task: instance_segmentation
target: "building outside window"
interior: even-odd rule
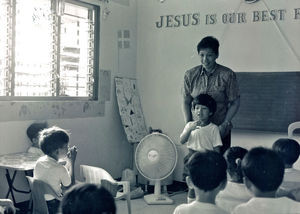
[[[98,65],[99,53],[99,7],[90,4],[72,0],[1,0],[0,7],[0,15],[1,13],[0,25],[0,100],[19,100],[52,99],[84,99],[93,100],[97,99],[98,80],[97,80],[99,69]]]

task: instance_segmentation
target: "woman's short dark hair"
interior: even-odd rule
[[[210,191],[214,189],[219,186],[222,182],[226,181],[227,176],[226,171],[227,165],[226,167],[226,162],[222,155],[216,152],[207,150],[205,151],[197,152],[192,155],[188,161],[187,165],[189,172],[190,177],[194,185],[198,188],[205,191]]]
[[[216,38],[211,36],[208,36],[204,38],[198,43],[197,47],[197,51],[199,55],[200,50],[203,49],[209,48],[213,50],[213,51],[217,56],[219,53],[219,42]]]
[[[285,164],[289,164],[290,165],[295,163],[299,157],[300,151],[300,146],[298,142],[296,140],[287,138],[279,138],[281,139],[276,140],[273,145],[272,148],[282,159]]]
[[[201,94],[199,95],[193,99],[192,104],[192,108],[194,109],[196,104],[201,105],[203,105],[209,108],[209,109],[213,116],[214,112],[215,113],[217,106],[216,102],[210,95],[206,94]]]
[[[109,191],[99,185],[84,183],[82,184],[78,184],[73,187],[67,191],[61,203],[61,209],[63,214],[82,214],[86,213],[91,214],[116,214],[116,208],[114,200],[112,196]]]
[[[68,144],[69,140],[69,133],[65,130],[56,126],[55,126],[42,130],[39,134],[39,145],[41,149],[44,153],[48,155],[55,151],[57,149],[61,148],[66,144]]]
[[[273,150],[261,147],[257,147],[250,150],[245,156],[242,161],[242,171],[245,177],[247,177],[260,191],[265,192],[276,191],[281,184],[283,179],[284,171],[284,165],[281,159]]]

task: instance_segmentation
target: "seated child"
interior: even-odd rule
[[[13,202],[9,199],[0,199],[0,213],[3,214],[14,214],[16,213],[16,209],[13,204]]]
[[[192,106],[193,116],[194,121],[188,122],[185,126],[183,131],[180,136],[180,143],[185,144],[186,142],[189,153],[184,159],[184,163],[186,164],[189,158],[193,153],[197,151],[208,150],[213,150],[219,153],[221,148],[222,143],[218,126],[212,123],[211,119],[214,114],[216,110],[216,102],[212,97],[207,94],[201,94],[194,98],[192,102]],[[189,190],[188,197],[188,202],[189,202],[195,199],[195,194],[193,190]],[[183,177],[184,177],[189,174],[186,172],[188,171],[186,165],[184,168]]]
[[[224,189],[226,182],[226,162],[222,155],[216,152],[207,150],[194,153],[189,160],[187,165],[189,172],[189,176],[186,177],[186,180],[189,187],[190,188],[195,190],[196,200],[188,204],[182,204],[176,207],[173,214],[193,214],[197,213],[214,214],[223,214],[227,212],[218,207],[215,203],[215,198],[219,191]]]
[[[82,214],[86,213],[93,214],[116,214],[116,208],[114,199],[108,190],[103,187],[93,184],[83,183],[76,185],[66,192],[61,203],[61,209],[63,214]]]
[[[216,198],[216,204],[221,208],[225,210],[230,213],[237,205],[247,202],[252,196],[248,191],[243,183],[243,177],[241,169],[241,161],[248,151],[241,147],[235,146],[237,147],[231,147],[224,152],[224,157],[227,163],[227,184],[224,190],[220,191]]]
[[[53,126],[53,127],[45,129],[40,132],[39,143],[41,149],[45,155],[39,158],[34,169],[34,177],[47,183],[57,192],[57,195],[62,195],[62,187],[67,187],[75,183],[74,170],[74,165],[77,153],[77,148],[74,146],[68,150],[69,136],[66,130]],[[45,194],[45,198],[48,206],[49,214],[56,213],[59,206],[59,201],[55,197],[51,195]],[[67,156],[70,162],[70,168],[69,170],[58,162],[59,159],[65,157]]]
[[[293,190],[296,190],[300,188],[300,170],[295,169],[293,168],[293,164],[298,160],[300,152],[300,147],[299,143],[295,140],[286,138],[281,138],[274,142],[272,148],[282,159],[284,163],[285,169],[285,171],[283,181],[277,193],[278,193],[277,196],[280,196],[288,194],[293,194]],[[300,198],[298,194],[298,198],[294,198],[297,200],[300,200]]]
[[[246,203],[241,204],[234,208],[232,214],[243,214],[274,213],[283,214],[300,213],[300,203],[292,200],[286,197],[275,198],[276,192],[281,184],[283,178],[284,170],[284,165],[280,157],[273,151],[269,149],[261,147],[257,147],[250,150],[245,156],[242,161],[242,171],[244,175],[244,182],[249,191],[255,196]]]
[[[34,122],[36,123],[33,123],[28,127],[26,132],[28,137],[32,143],[32,144],[31,148],[30,146],[27,152],[31,153],[35,153],[40,155],[40,156],[44,155],[44,154],[40,148],[39,145],[38,141],[39,133],[42,130],[48,127],[48,126],[47,122],[40,123]]]

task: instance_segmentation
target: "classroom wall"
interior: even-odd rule
[[[71,135],[70,144],[78,146],[78,153],[76,163],[76,176],[79,180],[79,164],[87,164],[102,167],[111,173],[112,176],[116,178],[121,177],[122,170],[132,166],[133,149],[127,140],[121,124],[114,88],[114,77],[119,76],[132,78],[136,75],[136,2],[131,0],[130,5],[126,6],[112,2],[107,5],[110,13],[105,20],[101,17],[100,56],[100,69],[110,70],[110,83],[105,83],[106,91],[109,91],[109,99],[104,102],[101,97],[99,102],[103,102],[103,106],[99,105],[99,110],[100,114],[95,116],[89,116],[79,115],[68,119],[68,115],[58,114],[54,111],[49,111],[47,115],[43,112],[42,116],[38,114],[40,105],[41,104],[32,102],[30,104],[26,103],[28,112],[35,117],[49,121],[49,125],[57,125],[70,131]],[[13,120],[5,119],[0,120],[0,154],[19,152],[25,151],[30,146],[30,142],[27,138],[26,133],[26,128],[35,120],[26,118],[19,114],[20,109],[10,108],[12,102],[0,102],[0,108],[1,114],[9,114]],[[118,39],[117,34],[118,30],[130,30],[130,47],[126,49],[118,49]],[[0,198],[4,198],[7,191],[7,184],[3,170],[1,168],[0,173]],[[16,186],[25,190],[28,188],[23,174],[18,172]],[[82,103],[74,102],[72,107],[65,109],[65,111],[77,111],[76,105],[82,105]],[[26,197],[22,194],[16,194],[18,202]],[[52,105],[52,102],[48,102],[42,105]],[[85,111],[89,111],[88,107]]]
[[[300,16],[298,15],[300,4],[299,0],[262,0],[252,4],[248,4],[240,0],[213,0],[207,1],[192,0],[188,1],[174,0],[167,0],[162,3],[156,0],[139,0],[137,6],[137,32],[138,36],[137,51],[137,77],[142,106],[147,126],[161,129],[177,143],[184,125],[181,107],[181,90],[184,72],[188,69],[199,64],[199,60],[196,50],[197,43],[205,36],[212,35],[219,39],[220,45],[220,52],[217,62],[229,67],[237,72],[269,72],[300,71],[300,41],[298,37],[300,30]],[[186,152],[185,147],[178,144],[179,157],[178,166],[175,170],[175,180],[181,180],[182,166],[182,159]],[[271,16],[266,11],[273,11]],[[234,12],[235,18],[230,18]],[[164,23],[161,25],[162,18]]]

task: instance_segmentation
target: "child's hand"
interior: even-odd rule
[[[69,148],[67,155],[67,156],[71,161],[75,161],[77,154],[77,150],[76,146],[72,146],[74,147]]]
[[[195,130],[197,127],[197,123],[198,125],[197,121],[190,121],[192,122],[188,122],[186,125],[188,130],[191,131]]]

